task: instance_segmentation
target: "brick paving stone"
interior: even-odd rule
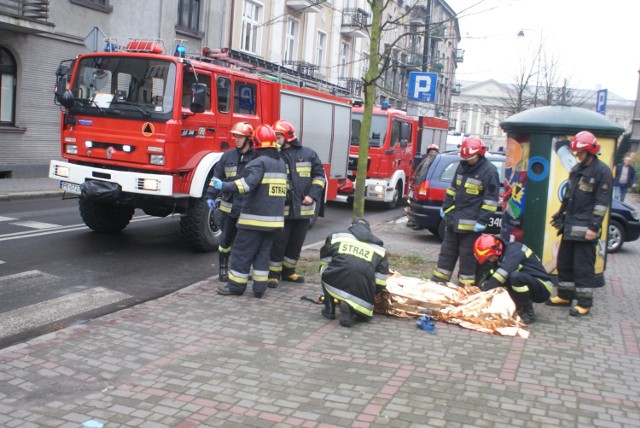
[[[487,335],[438,322],[435,337],[416,329],[414,321],[378,315],[368,324],[346,329],[321,317],[317,306],[301,302],[299,297],[319,295],[318,284],[271,288],[261,300],[246,296],[231,299],[215,295],[216,280],[203,281],[174,294],[0,351],[0,426],[78,426],[85,420],[99,417],[107,426],[171,427],[212,426],[364,426],[529,427],[568,426],[633,427],[640,418],[640,326],[640,288],[634,285],[640,274],[640,242],[630,242],[608,260],[607,277],[616,278],[607,287],[597,290],[593,314],[577,321],[564,310],[536,305],[537,322],[531,326],[531,337],[527,340]],[[391,251],[406,251],[434,261],[437,257],[437,240],[390,222],[376,229]],[[303,250],[317,256],[317,248]]]

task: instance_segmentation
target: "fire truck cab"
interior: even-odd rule
[[[405,111],[379,106],[373,108],[369,138],[368,163],[366,175],[365,200],[383,203],[390,209],[395,208],[402,199],[409,195],[409,180],[413,173],[413,169],[416,164],[416,157],[420,152],[418,138],[419,122],[417,117],[409,115]],[[352,117],[351,144],[349,162],[349,179],[355,181],[360,174],[357,170],[357,166],[363,110],[363,106],[354,106]],[[438,134],[436,142],[440,141],[440,134],[446,135],[448,124],[447,120],[430,118],[432,122],[423,123],[423,140],[432,141],[434,136],[425,131],[427,128],[437,130]],[[342,193],[342,199],[351,198],[350,194]],[[343,186],[343,188],[353,188],[353,186]],[[423,145],[425,150],[428,145]]]
[[[63,107],[60,120],[62,160],[51,160],[49,178],[60,180],[63,190],[78,195],[80,212],[85,224],[96,232],[109,233],[118,232],[127,227],[137,207],[152,216],[181,215],[181,230],[188,243],[198,251],[211,251],[217,249],[220,233],[213,220],[213,214],[202,197],[212,175],[214,166],[225,150],[235,147],[229,131],[235,122],[246,121],[255,126],[285,118],[294,125],[302,143],[316,150],[324,164],[328,183],[324,198],[335,199],[338,179],[346,177],[351,113],[351,105],[347,99],[297,85],[290,78],[285,82],[280,78],[269,77],[231,67],[230,63],[245,63],[249,58],[239,58],[230,50],[211,51],[205,48],[201,57],[186,59],[185,50],[176,49],[176,55],[167,55],[162,42],[156,39],[129,40],[118,50],[112,42],[108,51],[84,54],[71,61],[62,63],[57,71],[56,100]],[[267,62],[255,57],[254,70],[266,72]]]

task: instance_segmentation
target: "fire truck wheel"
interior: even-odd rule
[[[221,235],[221,231],[215,224],[213,215],[214,211],[209,208],[205,200],[198,198],[198,199],[192,197],[187,213],[181,217],[180,226],[183,237],[194,250],[202,252],[208,252],[215,251],[218,247]]]
[[[387,203],[387,208],[389,209],[393,209],[397,207],[399,202],[402,197],[402,183],[398,182],[395,189],[394,188],[393,196],[391,201]]]
[[[106,204],[88,200],[80,196],[79,201],[79,208],[81,216],[85,224],[94,231],[101,233],[117,233],[126,228],[134,214],[135,208],[130,206],[125,206],[113,204]]]
[[[309,229],[311,229],[315,224],[316,223],[320,213],[322,206],[323,202],[318,202],[316,205],[314,215],[310,220]]]

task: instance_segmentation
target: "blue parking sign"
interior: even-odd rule
[[[437,81],[438,73],[413,72],[409,72],[408,91],[408,98],[412,100],[431,103],[435,102],[435,98],[437,85]]]
[[[608,91],[607,89],[597,90],[596,111],[596,112],[605,115],[606,113],[606,105],[607,101]]]

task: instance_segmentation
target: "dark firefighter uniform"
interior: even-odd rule
[[[496,167],[483,156],[475,164],[471,165],[465,161],[461,161],[456,171],[455,177],[447,190],[443,205],[445,228],[445,235],[436,269],[433,273],[432,280],[449,282],[457,260],[459,258],[459,266],[458,281],[461,286],[475,284],[476,260],[473,254],[473,246],[476,239],[480,236],[480,232],[474,232],[474,226],[477,222],[486,226],[489,222],[491,216],[498,208],[498,195],[500,186],[498,173]]]
[[[220,195],[220,201],[218,209],[223,215],[217,216],[217,220],[222,224],[216,224],[221,230],[221,236],[218,251],[221,256],[229,256],[236,233],[236,223],[244,204],[246,193],[242,194],[229,192],[223,192],[214,188],[211,181],[205,192],[205,199],[217,199]],[[238,149],[229,150],[224,153],[214,167],[213,177],[221,179],[223,181],[233,181],[243,174],[244,169],[249,162],[255,158],[255,152],[251,146],[245,153],[241,153]]]
[[[318,155],[313,149],[302,146],[297,138],[289,142],[290,146],[282,148],[280,154],[286,163],[290,189],[285,206],[285,223],[284,228],[276,233],[271,251],[271,259],[269,269],[269,278],[278,280],[282,277],[286,279],[295,274],[302,247],[317,205],[322,203],[323,192],[326,184],[324,168]],[[302,202],[306,195],[313,199],[313,204],[303,206]]]
[[[550,297],[553,286],[551,279],[536,254],[524,244],[518,242],[504,243],[504,250],[499,260],[489,273],[489,277],[478,285],[485,291],[501,286],[506,287],[512,298],[518,307],[528,306],[531,301],[538,303],[544,302]]]
[[[359,316],[364,319],[370,319],[373,315],[375,293],[386,286],[388,271],[388,258],[382,241],[372,233],[367,222],[361,218],[345,231],[334,233],[328,236],[320,252],[322,268],[321,280],[325,296],[325,310],[333,315],[335,308],[334,299],[345,303]]]
[[[593,288],[597,287],[595,272],[595,266],[597,246],[597,240],[586,240],[585,235],[588,229],[600,235],[603,220],[609,206],[612,187],[612,176],[611,171],[607,165],[594,156],[593,160],[588,166],[578,163],[571,169],[567,188],[564,195],[560,211],[555,216],[564,216],[564,221],[562,229],[562,239],[558,253],[557,267],[558,273],[558,297],[569,300],[576,299],[577,305],[583,308],[591,308],[593,304]]]
[[[283,216],[287,185],[286,168],[284,161],[280,159],[275,148],[255,150],[257,157],[247,164],[241,177],[233,181],[223,183],[221,191],[237,193],[241,195],[248,194],[244,202],[244,206],[237,222],[238,231],[231,252],[231,263],[228,282],[225,288],[233,294],[242,294],[246,289],[250,273],[251,266],[253,265],[253,290],[256,297],[261,297],[267,285],[270,250],[273,238],[273,231],[283,227],[284,223]]]

